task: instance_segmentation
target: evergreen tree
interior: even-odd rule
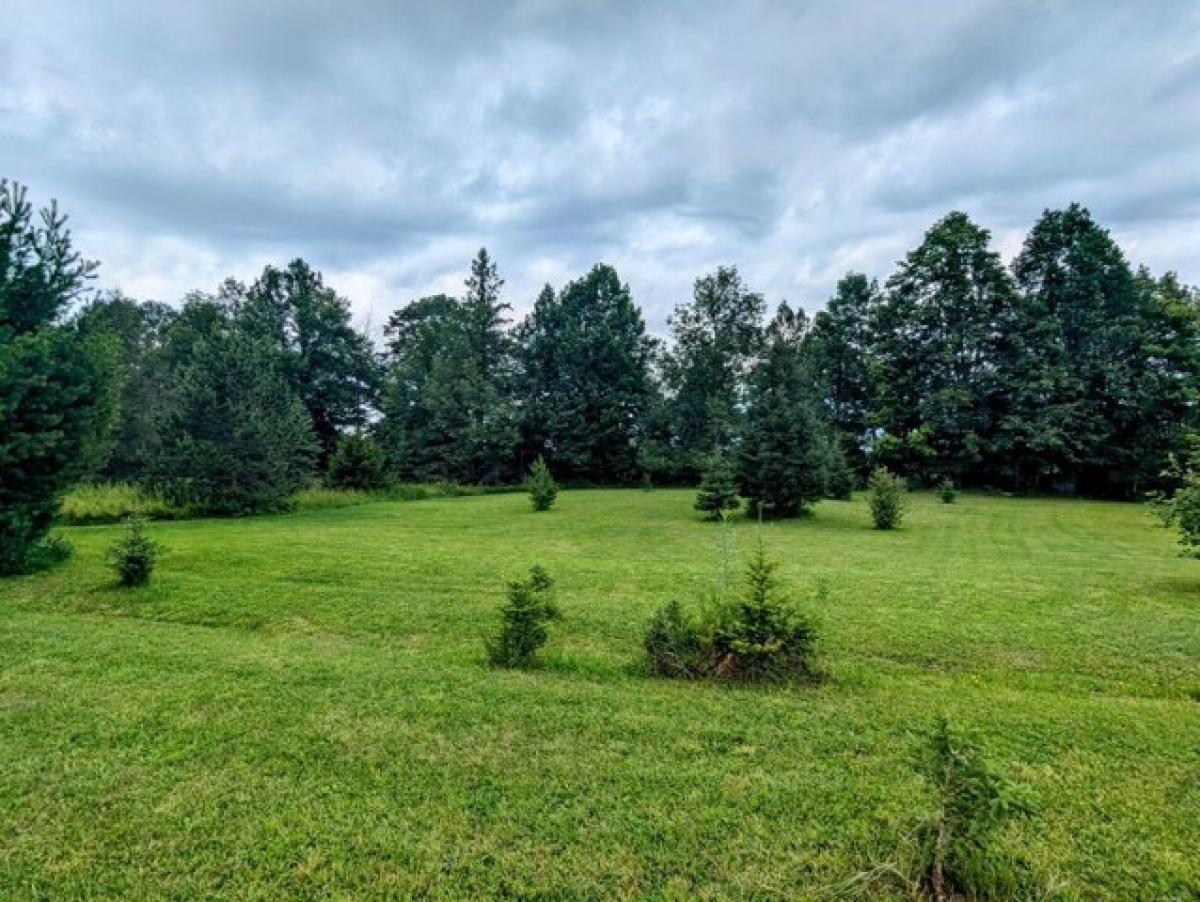
[[[309,414],[288,383],[278,351],[243,331],[236,322],[230,322],[195,341],[189,362],[177,372],[160,429],[163,446],[157,469],[169,495],[178,503],[214,514],[237,515],[286,508],[292,494],[304,485],[314,469],[317,447]]]
[[[534,511],[540,512],[549,510],[554,504],[557,498],[559,488],[543,458],[539,456],[531,466],[526,481],[526,486]]]
[[[728,453],[739,430],[748,375],[761,340],[762,322],[765,306],[761,295],[748,290],[735,267],[718,267],[715,273],[696,279],[691,303],[677,306],[669,321],[673,346],[663,360],[663,376],[668,395],[668,406],[673,435],[675,462],[686,479],[700,473],[713,455]]]
[[[519,330],[520,396],[525,415],[524,429],[526,446],[532,454],[546,453],[565,477],[615,484],[633,480],[639,472],[638,449],[644,415],[655,403],[650,368],[654,347],[628,289],[611,266],[598,264],[584,277],[568,284],[557,297],[547,286],[539,296],[533,310]]]
[[[867,450],[871,426],[870,419],[872,400],[869,354],[872,346],[870,327],[871,315],[880,302],[878,283],[859,273],[849,273],[838,282],[835,295],[827,302],[826,309],[815,314],[806,342],[806,350],[815,372],[821,377],[825,400],[840,450],[848,465],[860,479],[869,470]]]
[[[115,291],[88,304],[75,319],[73,325],[84,338],[107,336],[115,341],[117,365],[116,372],[118,384],[116,422],[109,444],[104,447],[97,474],[114,480],[133,481],[147,477],[154,466],[160,444],[157,427],[163,403],[169,389],[169,373],[163,349],[164,332],[176,315],[170,307],[156,302],[139,303]]]
[[[392,315],[386,329],[389,365],[381,406],[383,417],[378,433],[403,478],[449,480],[470,483],[503,481],[515,477],[514,453],[519,437],[516,416],[510,397],[506,338],[497,334],[484,341],[478,330],[481,301],[462,302],[442,294],[412,302]],[[498,360],[479,356],[480,346],[504,349]],[[499,329],[498,319],[491,328]]]
[[[926,234],[921,246],[908,254],[888,283],[888,293],[875,318],[876,412],[886,437],[877,443],[877,459],[898,468],[920,482],[930,483],[945,475],[959,482],[969,481],[988,457],[993,428],[994,374],[998,362],[998,319],[1015,303],[1013,284],[998,255],[989,249],[990,233],[972,222],[965,214],[954,212],[937,222]]]
[[[765,348],[751,378],[745,430],[739,451],[739,483],[742,495],[748,500],[751,512],[768,517],[790,517],[805,513],[810,505],[825,495],[831,436],[820,400],[819,387],[802,353],[802,344],[807,322],[802,310],[793,311],[786,303],[781,306],[767,331]]]
[[[499,278],[497,266],[485,248],[481,248],[471,264],[471,274],[464,284],[467,290],[462,302],[464,306],[468,346],[480,378],[493,384],[498,391],[503,391],[505,382],[509,376],[511,356],[510,341],[504,329],[509,322],[505,315],[511,309],[511,305],[500,300],[499,294],[505,280]]]
[[[1000,422],[996,441],[998,465],[1017,489],[1063,488],[1090,494],[1126,494],[1159,472],[1168,452],[1177,447],[1180,426],[1191,417],[1197,362],[1195,305],[1172,277],[1158,283],[1145,272],[1135,276],[1115,242],[1078,203],[1064,210],[1046,211],[1033,228],[1013,266],[1022,297],[1004,324],[1006,354],[1000,372]]]
[[[24,187],[0,179],[0,575],[25,570],[53,521],[60,492],[98,459],[115,410],[114,362],[109,342],[86,338],[59,323],[67,307],[80,296],[95,267],[73,248],[66,220],[52,203],[36,221]]]
[[[303,259],[294,259],[284,270],[268,265],[256,282],[241,294],[228,282],[226,292],[241,327],[250,335],[276,349],[281,356],[283,374],[308,411],[320,448],[320,462],[323,467],[343,430],[364,427],[379,385],[378,365],[369,338],[352,327],[349,303],[324,283],[321,273],[313,270]]]
[[[326,480],[332,488],[362,491],[375,491],[388,486],[389,478],[386,456],[380,447],[374,440],[359,431],[342,437],[329,463]]]
[[[741,506],[737,493],[737,486],[734,470],[725,457],[717,457],[712,459],[704,474],[694,506],[696,510],[706,512],[710,520],[719,520],[726,511],[735,511]]]

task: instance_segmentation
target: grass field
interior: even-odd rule
[[[1003,837],[1006,851],[1029,862],[1046,891],[1066,898],[1193,899],[1200,895],[1200,562],[1181,558],[1171,537],[1138,505],[965,496],[952,507],[918,495],[900,532],[871,531],[864,501],[823,503],[811,520],[767,525],[766,541],[799,601],[817,610],[828,682],[816,688],[752,688],[656,681],[637,672],[641,631],[650,611],[673,596],[692,602],[718,575],[718,528],[697,519],[688,491],[566,491],[553,512],[533,515],[521,494],[378,503],[246,520],[155,523],[151,532],[170,548],[148,589],[114,589],[102,556],[117,527],[69,528],[77,556],[58,570],[0,584],[0,897],[183,897],[222,893],[242,898],[361,896],[604,898],[849,897],[900,891],[852,880],[856,874],[904,857],[907,834],[932,801],[912,762],[937,712],[977,734],[993,766],[1031,789],[1037,812]],[[540,671],[494,671],[485,666],[482,639],[494,629],[505,582],[539,561],[557,578],[564,615]],[[747,552],[756,526],[737,520],[734,545]]]

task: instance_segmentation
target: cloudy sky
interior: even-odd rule
[[[431,291],[457,291],[473,251],[486,244],[501,264],[508,299],[522,311],[546,280],[558,285],[599,261],[611,262],[629,282],[656,332],[699,273],[732,262],[766,297],[818,308],[842,273],[853,268],[882,277],[944,212],[962,208],[991,230],[1007,258],[1040,210],[1079,199],[1114,233],[1132,259],[1200,283],[1200,3],[1189,0],[913,0],[734,2],[397,2],[37,1],[7,7],[0,58],[0,174],[27,183],[36,199],[58,198],[85,253],[102,261],[100,285],[171,303],[228,275],[249,279],[266,263],[304,255],[377,326],[397,305]]]

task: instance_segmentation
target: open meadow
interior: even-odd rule
[[[240,898],[359,896],[602,898],[842,897],[903,895],[888,866],[902,869],[914,826],[933,801],[913,762],[937,714],[975,735],[993,768],[1028,789],[1034,813],[1005,827],[1004,852],[1026,863],[1045,892],[1065,898],[1191,899],[1200,894],[1200,568],[1140,505],[965,495],[951,506],[919,493],[901,530],[873,531],[864,501],[820,503],[812,517],[762,527],[795,602],[818,618],[825,682],[816,686],[739,686],[654,679],[639,669],[646,618],[671,597],[694,605],[720,576],[720,529],[692,511],[692,490],[565,491],[553,511],[534,515],[522,494],[384,502],[266,517],[155,523],[150,532],[168,549],[149,587],[118,590],[102,559],[119,526],[68,528],[76,556],[62,567],[0,584],[0,896],[181,898],[219,893]],[[495,629],[505,586],[539,562],[555,577],[562,611],[540,669],[490,669],[482,643]],[[754,544],[756,523],[733,520],[733,554],[741,561]]]

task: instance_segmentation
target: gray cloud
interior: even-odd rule
[[[883,277],[933,220],[957,207],[993,230],[1001,250],[1010,254],[1041,209],[1079,199],[1111,228],[1136,261],[1200,282],[1200,186],[1195,173],[1200,140],[1200,7],[1176,2],[957,0],[890,2],[591,3],[556,0],[446,3],[49,2],[10,10],[0,68],[0,173],[28,183],[38,198],[58,197],[86,253],[103,261],[101,282],[171,301],[230,274],[249,279],[265,263],[303,254],[376,322],[412,296],[458,287],[472,251],[486,243],[501,263],[511,302],[525,309],[544,280],[561,282],[601,259],[616,265],[659,330],[671,306],[689,296],[692,279],[718,263],[735,262],[767,297],[818,306],[848,267]]]

